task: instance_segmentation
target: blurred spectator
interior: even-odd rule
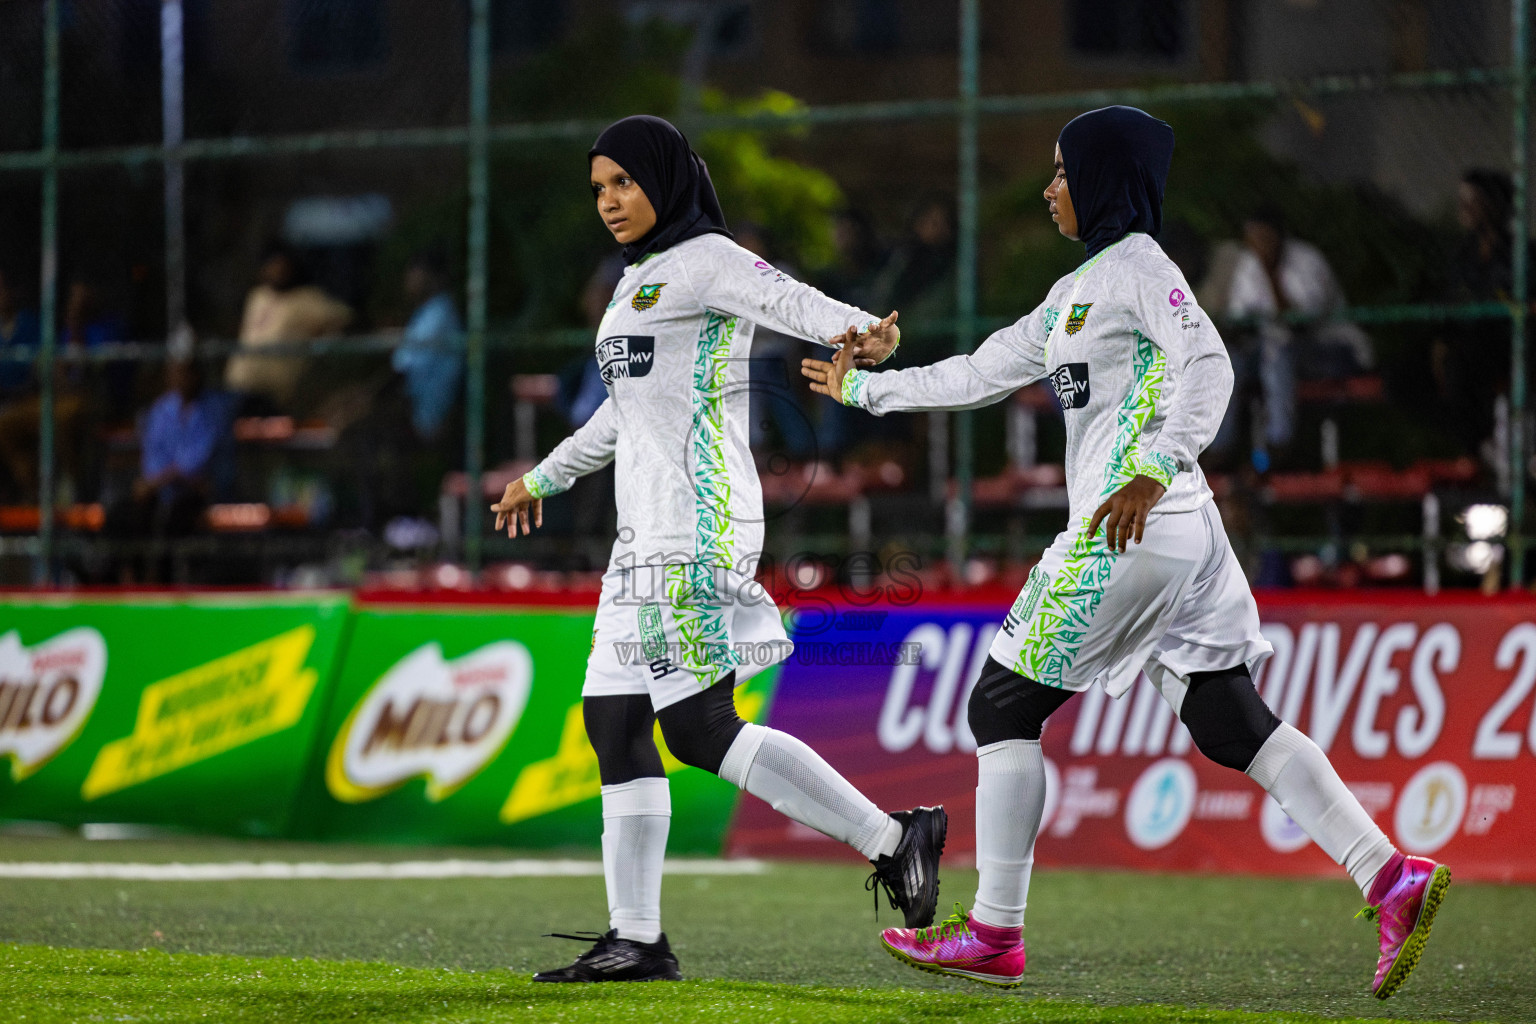
[[[1431,345],[1431,365],[1439,416],[1465,453],[1474,454],[1493,431],[1495,399],[1507,392],[1509,377],[1509,332],[1503,321],[1482,320],[1454,322]],[[1513,281],[1511,220],[1514,185],[1509,176],[1494,170],[1472,169],[1462,177],[1458,190],[1457,219],[1463,235],[1449,274],[1446,301],[1454,303],[1507,302],[1512,294]]]
[[[120,317],[104,308],[96,282],[86,277],[78,276],[69,280],[62,309],[59,345],[61,349],[78,353],[124,340],[123,324]]]
[[[579,537],[601,536],[612,528],[615,514],[614,495],[614,470],[610,465],[577,481],[571,491],[552,500],[568,502],[567,520],[572,534]],[[585,424],[608,397],[597,359],[589,348],[582,356],[565,365],[559,373],[558,407],[573,430]],[[620,254],[612,253],[599,263],[583,288],[581,302],[584,323],[593,333],[595,342],[606,312],[615,302],[615,293],[627,265]],[[546,517],[546,523],[557,521],[552,517]]]
[[[195,531],[206,506],[231,468],[232,440],[230,430],[233,400],[228,394],[203,389],[200,367],[189,359],[177,359],[166,364],[166,391],[154,402],[141,421],[141,468],[129,495],[112,504],[106,513],[103,535],[120,540],[166,539],[188,536]],[[119,562],[120,582],[135,582],[135,560],[130,558]],[[157,568],[146,561],[146,576],[154,576]]]
[[[1263,437],[1253,439],[1255,450],[1284,451],[1293,441],[1295,428],[1295,383],[1299,367],[1311,378],[1342,378],[1368,370],[1375,364],[1368,337],[1356,325],[1336,318],[1346,304],[1344,294],[1327,260],[1315,246],[1289,235],[1282,214],[1271,208],[1254,213],[1243,225],[1244,245],[1233,271],[1224,313],[1235,325],[1228,338],[1235,377],[1233,397],[1212,448],[1219,453],[1231,451],[1241,430],[1246,397],[1257,382],[1264,401]]]
[[[68,284],[61,313],[60,351],[77,359],[104,346],[121,343],[127,339],[125,324],[121,316],[105,307],[96,280],[82,275],[73,277]],[[99,392],[89,404],[101,407],[93,411],[114,419],[130,419],[135,403],[134,388],[138,366],[134,361],[118,359],[98,365],[105,384],[105,405],[101,404]],[[68,369],[67,376],[71,387],[84,393],[88,391],[88,380],[92,375],[89,365],[77,362]]]
[[[955,313],[955,269],[956,247],[953,203],[947,196],[931,195],[917,204],[909,221],[907,236],[893,248],[876,274],[870,289],[871,311],[898,309],[908,324],[947,320]],[[932,329],[913,335],[906,357],[908,362],[925,363],[954,353],[953,338]]]
[[[25,355],[29,358],[34,356],[40,340],[39,320],[35,309],[26,308],[15,274],[0,267],[0,357]],[[33,380],[32,366],[27,362],[6,360],[0,362],[0,401],[11,399],[23,393]]]
[[[265,348],[333,336],[345,329],[352,319],[352,309],[307,282],[295,250],[281,243],[272,243],[263,253],[258,282],[248,293],[239,334],[240,345],[247,348]],[[230,357],[225,373],[226,388],[243,396],[247,412],[268,412],[290,408],[308,360],[302,355],[240,354]]]
[[[607,391],[601,377],[599,363],[589,351],[560,370],[559,406],[573,430],[584,425],[607,398]],[[610,306],[626,265],[621,255],[614,254],[602,260],[584,286],[581,299],[585,325],[594,332],[598,331],[607,310]]]
[[[29,366],[20,393],[0,411],[0,456],[22,501],[39,500],[39,428],[42,418],[42,396]],[[58,500],[70,501],[79,473],[80,440],[87,419],[96,412],[87,383],[86,365],[65,358],[54,364],[53,417],[55,444],[60,470]],[[76,358],[95,348],[122,340],[122,321],[103,309],[95,283],[84,277],[72,277],[66,286],[57,351],[61,356]],[[126,401],[131,397],[133,363],[110,363],[108,378],[110,397]]]
[[[835,263],[820,274],[814,283],[828,295],[863,309],[888,311],[892,306],[881,306],[877,293],[879,272],[889,259],[867,215],[857,208],[845,208],[834,217]],[[893,432],[891,422],[864,415],[862,411],[831,402],[817,402],[812,405],[815,422],[815,438],[819,458],[835,460],[871,436]],[[801,382],[797,365],[790,373],[797,385]],[[907,353],[896,355],[898,365]]]
[[[834,264],[819,275],[815,283],[827,294],[861,308],[872,308],[871,291],[875,276],[886,258],[869,218],[863,211],[855,208],[844,208],[834,216],[833,238],[837,256]]]
[[[463,370],[462,323],[449,287],[446,262],[438,253],[424,252],[412,257],[405,272],[404,289],[415,309],[392,356],[392,367],[403,375],[405,392],[409,400],[411,422],[417,436],[424,440],[436,439],[459,395]]]

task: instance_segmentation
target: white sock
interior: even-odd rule
[[[642,942],[655,942],[660,936],[660,889],[671,814],[669,787],[666,779],[650,777],[601,788],[604,825],[602,840],[604,870],[610,914],[610,927],[616,929],[619,937]]]
[[[779,731],[749,723],[742,728],[723,759],[720,776],[770,804],[777,811],[832,838],[846,842],[870,860],[894,853],[902,833],[901,825],[875,805],[802,741]]]
[[[972,915],[983,923],[1001,928],[1022,928],[1033,861],[1033,850],[1046,802],[1045,765],[1040,741],[1016,739],[989,744],[978,749],[978,782],[976,793],[977,866],[980,878]]]
[[[1256,755],[1246,773],[1271,794],[1295,823],[1333,859],[1344,867],[1366,896],[1376,875],[1397,850],[1341,780],[1325,754],[1312,740],[1288,724],[1282,723]]]

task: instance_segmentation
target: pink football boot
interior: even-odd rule
[[[1379,901],[1357,914],[1377,923],[1380,945],[1380,957],[1372,988],[1373,994],[1380,999],[1386,999],[1397,991],[1417,964],[1430,931],[1435,916],[1450,884],[1450,869],[1424,857],[1403,857],[1395,879],[1378,880],[1371,895],[1377,897],[1382,886],[1386,886],[1386,893],[1379,896]]]
[[[1026,959],[1025,947],[1019,939],[1009,944],[995,945],[978,936],[962,906],[956,903],[954,914],[938,924],[918,929],[892,928],[882,931],[882,944],[893,957],[919,970],[965,978],[1004,988],[1016,987],[1022,983]],[[982,924],[982,930],[993,931]]]

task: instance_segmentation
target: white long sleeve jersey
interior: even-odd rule
[[[1168,489],[1152,513],[1191,512],[1213,496],[1196,459],[1214,437],[1228,403],[1234,379],[1220,335],[1199,306],[1182,274],[1151,237],[1135,232],[1105,250],[1054,285],[1043,303],[1026,317],[990,336],[975,352],[922,367],[886,372],[853,371],[843,385],[845,398],[876,414],[937,408],[970,409],[994,403],[1037,379],[1048,378],[1063,407],[1067,431],[1065,463],[1073,525],[1089,518],[1108,496],[1139,473],[1161,480]]]
[[[693,238],[627,268],[598,330],[597,357],[608,396],[591,419],[524,477],[535,498],[566,491],[578,477],[615,461],[618,531],[610,565],[698,563],[726,567],[751,576],[761,551],[764,519],[760,486],[749,444],[749,360],[755,325],[824,344],[852,327],[863,329],[880,319],[790,278],[724,236],[712,234]]]

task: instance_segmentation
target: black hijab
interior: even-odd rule
[[[1133,231],[1156,236],[1160,230],[1164,190],[1174,148],[1174,134],[1170,125],[1130,106],[1109,106],[1078,115],[1063,128],[1058,139],[1081,240],[1091,258]]]
[[[589,160],[598,155],[606,156],[625,170],[646,194],[657,214],[656,224],[645,236],[623,247],[623,257],[630,264],[648,254],[658,253],[688,239],[713,232],[731,238],[705,163],[691,148],[685,136],[665,119],[639,114],[617,121],[602,132],[589,152]]]

